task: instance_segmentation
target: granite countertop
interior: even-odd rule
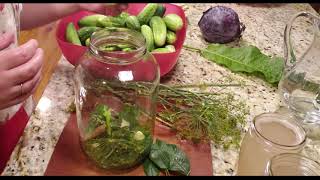
[[[71,80],[73,71],[73,67],[62,57],[46,89],[21,138],[19,143],[15,149],[7,166],[2,175],[43,175],[45,171],[55,146],[64,127],[70,115],[66,110],[73,100],[74,96]],[[246,83],[247,87],[233,87],[227,90],[233,91],[240,98],[245,100],[250,110],[250,114],[247,119],[248,123],[252,120],[254,116],[266,112],[271,112],[277,110],[280,104],[280,99],[277,88],[271,86],[262,80],[252,76],[247,76],[243,74],[236,74],[223,67],[208,61],[197,54],[186,50],[182,50],[179,61],[175,69],[165,78],[164,82],[169,84],[176,83],[194,83],[223,82],[228,76]],[[274,56],[283,56],[283,37],[285,25],[293,14],[302,11],[306,11],[315,12],[309,4],[280,4],[276,5],[268,4],[261,4],[257,5],[249,4],[220,4],[233,8],[239,15],[240,21],[244,23],[246,27],[241,43],[254,45],[261,49],[263,53]],[[202,38],[197,24],[203,12],[209,8],[219,4],[202,4],[180,4],[184,9],[190,23],[185,44],[201,48],[206,44]],[[213,175],[235,175],[239,149],[232,149],[225,151],[223,149],[212,144]],[[306,49],[312,38],[312,31],[300,20],[294,28],[293,37],[294,44],[299,44],[295,48],[299,56]],[[314,159],[320,159],[320,143],[308,141],[303,153],[308,156]]]

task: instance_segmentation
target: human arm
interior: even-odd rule
[[[23,9],[21,13],[21,28],[25,30],[44,25],[57,20],[61,18],[82,10],[86,10],[102,14],[105,14],[107,10],[107,5],[104,3],[23,3]],[[117,8],[115,12],[120,12],[128,7],[126,4],[118,4],[113,8]]]

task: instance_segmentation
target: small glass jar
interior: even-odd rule
[[[153,133],[155,121],[156,104],[158,88],[160,77],[158,64],[155,59],[146,49],[145,39],[140,32],[135,31],[124,28],[107,28],[96,32],[91,37],[90,44],[88,52],[81,58],[75,70],[74,80],[75,86],[77,120],[80,136],[82,148],[85,154],[101,168],[110,170],[129,169],[141,163],[144,158],[148,155],[153,141]]]
[[[320,176],[320,164],[311,159],[301,155],[297,154],[287,153],[283,153],[285,154],[280,154],[273,157],[271,159],[268,163],[266,168],[265,175],[270,176]]]
[[[259,176],[264,175],[265,168],[269,159],[275,155],[283,153],[300,153],[305,144],[306,139],[306,135],[304,130],[298,123],[288,116],[276,113],[267,113],[255,117],[252,124],[244,138],[241,144],[238,165],[238,175],[255,175]]]

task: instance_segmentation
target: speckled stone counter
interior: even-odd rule
[[[11,157],[5,170],[2,175],[43,175],[50,159],[52,153],[66,122],[69,118],[69,114],[66,110],[74,97],[71,79],[73,68],[67,61],[62,58],[54,74],[25,130],[24,134]],[[233,79],[245,82],[246,87],[233,87],[226,90],[234,92],[240,99],[245,100],[250,110],[250,114],[247,119],[248,124],[257,115],[266,112],[271,112],[277,110],[280,104],[280,98],[277,88],[273,87],[256,77],[233,73],[227,69],[216,64],[208,61],[196,53],[185,50],[182,50],[179,61],[175,69],[163,79],[163,82],[168,84],[179,83],[197,83],[222,82],[229,77]],[[245,25],[246,29],[242,37],[241,44],[248,44],[255,45],[266,54],[270,55],[283,56],[283,37],[285,25],[292,15],[300,11],[305,11],[316,12],[307,4],[279,4],[277,5],[265,4],[254,5],[250,4],[222,4],[234,9],[239,15],[240,19]],[[197,24],[203,12],[210,7],[219,4],[204,4],[180,4],[184,9],[189,21],[189,26],[185,43],[194,47],[202,48],[207,45],[202,38]],[[235,175],[238,157],[239,149],[232,149],[225,151],[223,149],[212,144],[212,149],[213,175]],[[309,26],[303,21],[299,21],[293,30],[293,41],[296,46],[298,57],[306,49],[312,38],[312,32]],[[303,153],[313,159],[320,159],[320,143],[308,141],[307,145]]]

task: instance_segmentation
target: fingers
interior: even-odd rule
[[[115,5],[109,7],[107,6],[105,10],[105,14],[109,14],[115,16],[119,15],[120,13],[128,8],[128,4],[126,3],[115,3]]]
[[[94,12],[102,14],[105,12],[105,7],[102,5],[98,3],[80,3],[79,5],[81,10],[85,10]]]
[[[0,104],[0,109],[2,109],[4,107],[9,107],[23,102],[33,94],[31,92],[27,94],[25,94],[13,100],[8,102],[8,103],[1,105]],[[36,87],[33,88],[36,89]]]
[[[11,78],[11,85],[18,85],[33,78],[40,70],[42,66],[43,62],[43,58],[44,54],[42,49],[38,48],[36,51],[35,55],[26,63],[15,68],[9,70],[7,75],[10,80]]]
[[[27,62],[33,57],[35,53],[38,48],[38,42],[35,40],[31,40],[21,46],[14,48],[2,51],[0,51],[0,64],[1,64],[0,68],[4,70],[9,70],[16,67],[26,63]]]
[[[121,11],[125,11],[128,7],[128,3],[119,3],[118,5],[118,9]]]
[[[0,3],[0,13],[4,8],[4,4],[2,3]]]
[[[128,4],[126,3],[91,3],[80,3],[79,6],[81,10],[86,10],[91,11],[102,14],[110,15],[115,16],[119,14],[123,11],[127,9],[128,8]]]
[[[3,33],[0,37],[0,50],[2,50],[10,46],[14,41],[14,35],[15,34],[11,33],[5,32],[7,33]]]
[[[31,86],[31,90],[29,90],[23,94],[21,96],[21,88],[19,84],[19,95],[14,98],[10,101],[6,103],[0,103],[0,109],[4,109],[3,108],[12,106],[23,102],[24,101],[34,93],[39,84],[41,80],[41,73],[39,73],[36,77],[22,86],[23,88],[23,89],[27,90],[23,87],[27,86],[29,89]],[[33,86],[31,85],[29,84],[33,84]],[[16,86],[15,88],[17,88]]]
[[[12,89],[11,87],[10,94],[11,92],[10,97],[11,95],[12,99],[16,99],[18,97],[22,95],[27,94],[33,93],[32,91],[37,85],[40,82],[41,78],[41,73],[42,75],[41,68],[36,75],[31,79],[23,83],[21,88],[21,84],[15,85]]]

